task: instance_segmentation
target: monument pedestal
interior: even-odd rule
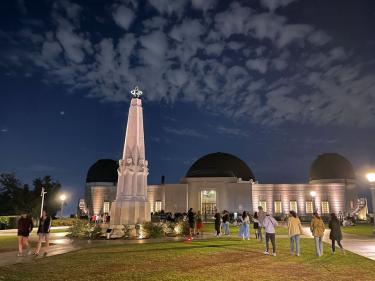
[[[111,225],[132,225],[141,224],[147,221],[151,221],[149,202],[144,200],[138,200],[132,199],[134,200],[117,200],[112,203],[111,214]]]

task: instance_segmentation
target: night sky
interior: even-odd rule
[[[137,84],[143,92],[146,153],[150,169],[149,184],[159,184],[161,175],[165,175],[167,184],[177,182],[197,158],[206,154],[220,151],[234,154],[248,163],[260,183],[307,183],[309,167],[318,154],[329,152],[340,153],[351,161],[356,171],[360,187],[365,190],[364,173],[375,161],[375,1],[315,0],[265,0],[249,1],[189,0],[107,1],[101,0],[79,1],[53,1],[1,0],[0,5],[0,172],[14,172],[26,183],[37,177],[49,174],[60,182],[70,195],[69,210],[74,213],[78,198],[83,196],[87,170],[98,158],[120,159],[122,152],[131,89]]]

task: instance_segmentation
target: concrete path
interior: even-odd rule
[[[349,234],[343,233],[343,237],[342,244],[345,250],[347,250],[375,261],[375,237],[368,237],[359,235]],[[331,241],[329,238],[330,230],[326,229],[324,234],[323,241],[329,244],[329,251],[325,250],[326,254],[331,252]],[[305,237],[313,238],[310,231],[309,227],[303,227]],[[338,248],[337,244],[335,248]]]

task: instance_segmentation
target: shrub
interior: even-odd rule
[[[132,229],[132,227],[128,225],[122,225],[124,226],[123,230],[124,236],[123,234],[122,238],[126,239],[130,237]]]
[[[17,228],[17,223],[18,217],[16,216],[0,216],[0,224],[4,229]]]
[[[52,220],[52,226],[73,226],[73,225],[76,220],[76,218],[65,218],[61,219],[58,219]]]
[[[149,238],[160,238],[164,236],[164,234],[163,225],[161,224],[149,222],[147,222],[143,224],[140,230],[140,237],[145,236]]]
[[[74,219],[71,226],[69,227],[68,232],[69,232],[68,236],[72,238],[88,238],[88,234],[90,233],[90,224],[85,220],[78,219]]]
[[[88,231],[87,233],[87,237],[90,239],[98,239],[102,235],[102,231],[100,225],[98,224],[92,223],[90,224],[89,225]]]

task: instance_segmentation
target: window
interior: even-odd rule
[[[282,213],[282,205],[281,201],[275,201],[274,203],[275,213],[280,214]]]
[[[259,206],[260,206],[264,209],[262,210],[266,212],[267,210],[267,202],[265,201],[259,201]]]
[[[306,213],[308,214],[312,214],[313,212],[313,202],[311,201],[306,201]]]
[[[322,209],[322,213],[327,214],[331,213],[330,212],[329,207],[329,202],[327,201],[322,201],[321,203]]]
[[[155,201],[155,212],[160,212],[162,209],[162,202],[160,201]]]
[[[109,213],[110,209],[110,202],[104,202],[103,209],[103,213]]]
[[[292,210],[296,212],[296,214],[298,210],[297,201],[290,201],[290,208],[291,212]]]

